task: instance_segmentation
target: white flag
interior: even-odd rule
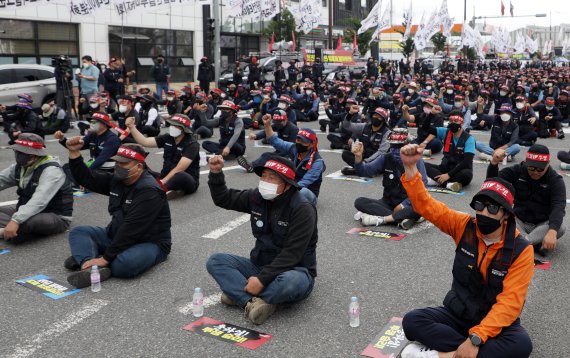
[[[279,0],[228,0],[228,10],[223,13],[229,17],[242,18],[266,20],[270,20],[279,13]]]
[[[375,40],[380,40],[380,34],[382,31],[391,27],[390,17],[391,9],[391,5],[389,2],[382,16],[379,21],[376,29],[372,37],[370,42],[371,42]]]
[[[378,1],[371,10],[367,17],[363,20],[361,22],[361,27],[358,29],[357,34],[359,35],[371,28],[378,25],[378,20],[380,16],[379,12],[382,5],[382,0],[378,0]]]
[[[515,53],[520,54],[524,53],[525,51],[526,46],[525,45],[525,41],[521,34],[517,34],[515,45],[514,47]]]
[[[443,27],[443,32],[444,36],[449,37],[451,36],[451,31],[453,27],[453,21],[450,16],[448,11],[447,0],[443,0],[440,9],[438,16],[439,14],[439,21]]]
[[[425,38],[425,29],[426,25],[425,20],[425,10],[422,14],[422,16],[415,35],[414,38],[414,45],[416,49],[416,50],[420,51],[422,50],[427,46],[427,42]]]
[[[296,27],[296,31],[300,31],[305,33],[309,33],[312,29],[317,27],[321,23],[322,9],[322,5],[321,0],[302,0],[298,6],[293,6],[289,7],[289,9],[295,19]]]
[[[410,5],[408,10],[406,14],[405,13],[406,23],[406,28],[403,37],[404,42],[410,35],[412,26],[413,16],[412,1],[410,1]]]
[[[436,33],[440,31],[440,25],[439,16],[437,11],[434,11],[428,20],[428,21],[424,30],[426,34],[426,41],[432,38]]]

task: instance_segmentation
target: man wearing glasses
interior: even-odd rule
[[[400,178],[415,211],[452,238],[456,246],[452,273],[453,279],[451,288],[443,300],[443,306],[417,309],[407,313],[403,319],[404,332],[410,341],[414,341],[403,350],[401,358],[485,357],[520,358],[528,357],[532,351],[532,343],[528,334],[520,324],[519,319],[534,271],[533,248],[516,227],[513,207],[516,202],[513,185],[501,178],[487,178],[469,205],[475,210],[475,218],[468,214],[453,210],[430,196],[425,187],[416,165],[423,153],[423,148],[414,143],[401,148],[400,156],[406,173]]]
[[[497,149],[494,153],[487,170],[487,178],[497,176],[511,183],[516,188],[514,207],[517,225],[535,247],[535,251],[544,256],[550,251],[556,248],[557,240],[565,234],[565,227],[563,223],[566,204],[566,188],[562,177],[549,165],[550,157],[549,149],[545,145],[536,144],[530,147],[526,155],[526,161],[503,169],[499,172],[498,165],[506,155],[505,150]]]

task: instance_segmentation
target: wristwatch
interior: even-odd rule
[[[470,333],[469,338],[471,342],[474,346],[479,347],[482,343],[482,339],[478,336],[475,334],[471,334]]]

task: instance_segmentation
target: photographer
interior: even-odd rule
[[[52,65],[54,68],[54,73],[56,81],[56,96],[55,100],[58,107],[62,108],[67,111],[67,98],[72,98],[72,81],[73,75],[71,63],[67,56],[63,55],[61,56],[52,58]]]

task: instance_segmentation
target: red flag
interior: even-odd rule
[[[356,31],[353,31],[354,36],[353,39],[353,52],[356,52],[358,48],[357,43]]]
[[[339,36],[338,38],[336,50],[342,50],[342,39],[340,35]]]
[[[514,7],[511,0],[510,3],[510,13],[513,18],[514,14],[513,16],[514,9]]]
[[[501,15],[504,16],[505,7],[503,1],[501,0]]]
[[[292,31],[292,41],[291,52],[294,52],[296,48],[296,44],[295,33],[296,32]]]
[[[270,41],[268,45],[268,51],[270,54],[273,50],[273,44],[275,43],[274,34],[275,33],[273,33]]]

